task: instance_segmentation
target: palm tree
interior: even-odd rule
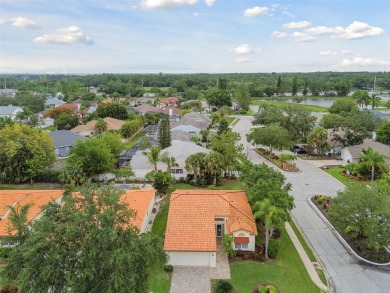
[[[157,164],[160,160],[161,158],[160,151],[161,153],[161,148],[156,146],[157,147],[151,147],[149,152],[143,152],[143,153],[146,157],[149,163],[154,166],[154,171],[157,171]]]
[[[254,212],[254,218],[263,221],[265,228],[265,258],[268,259],[268,248],[270,237],[272,237],[275,228],[280,227],[284,223],[287,218],[286,214],[284,210],[275,206],[270,203],[269,199],[265,199],[260,202],[256,202],[253,208]]]
[[[366,90],[357,90],[352,96],[356,101],[359,107],[367,106],[370,102],[370,97]]]
[[[205,154],[203,153],[196,153],[194,154],[189,156],[185,161],[185,168],[189,173],[193,172],[194,176],[194,181],[197,181],[198,177],[200,177],[204,168],[204,158]]]
[[[213,177],[213,185],[217,185],[217,178],[218,174],[221,174],[224,170],[224,156],[221,154],[217,152],[212,152],[205,157],[205,163],[206,169]]]
[[[176,161],[175,158],[170,156],[168,152],[165,152],[161,155],[160,160],[161,162],[167,165],[167,172],[170,173],[171,173],[171,167],[176,165]]]
[[[104,119],[100,118],[98,119],[97,119],[94,129],[97,133],[101,133],[107,130],[107,123]]]
[[[378,168],[382,170],[382,171],[387,170],[387,166],[384,160],[388,157],[374,150],[370,147],[366,150],[362,149],[362,153],[359,157],[361,161],[365,163],[371,167],[371,182],[375,181],[374,180],[375,173],[375,169]]]
[[[28,231],[29,231],[28,226],[28,214],[29,210],[33,204],[29,203],[29,204],[13,206],[7,206],[10,210],[10,214],[8,218],[9,218],[11,224],[8,228],[8,232],[12,235],[13,231],[16,231],[16,241],[20,243],[26,239]]]
[[[378,107],[381,100],[381,99],[377,94],[373,93],[372,92],[370,99],[370,103],[372,107],[373,110],[376,107]]]

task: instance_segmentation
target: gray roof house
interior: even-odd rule
[[[374,150],[388,157],[384,160],[390,167],[390,146],[387,145],[379,142],[377,142],[372,139],[365,139],[362,144],[358,145],[351,146],[341,149],[341,159],[348,162],[354,163],[358,163],[359,161],[359,157],[361,154],[363,149],[367,150],[370,147]]]
[[[5,117],[9,117],[13,120],[15,120],[16,116],[18,113],[23,111],[23,109],[21,107],[9,105],[10,106],[0,106],[0,117],[5,118]]]
[[[189,142],[173,140],[171,146],[167,148],[161,150],[161,154],[167,152],[169,156],[174,157],[176,162],[176,166],[172,166],[170,171],[172,176],[178,178],[187,176],[187,171],[185,168],[185,161],[189,156],[199,152],[207,154],[211,152],[211,150],[207,149],[192,142]],[[149,163],[145,155],[143,155],[143,151],[138,150],[132,158],[130,165],[131,165],[135,173],[136,177],[142,178],[149,172],[153,170],[153,166]],[[161,170],[166,170],[167,168],[166,164],[162,163],[158,163],[158,168]]]
[[[60,130],[58,131],[53,131],[49,132],[49,134],[53,140],[55,147],[55,152],[57,157],[64,157],[69,155],[72,147],[76,144],[77,140],[80,140],[85,141],[87,138],[83,136],[77,134],[66,130]]]
[[[171,139],[173,140],[177,140],[182,141],[191,142],[193,137],[199,137],[198,135],[194,133],[188,132],[181,130],[171,130]]]
[[[45,103],[45,106],[48,107],[52,108],[60,106],[64,104],[66,104],[66,102],[58,99],[59,98],[48,98]]]
[[[189,125],[196,128],[200,130],[205,130],[212,123],[211,119],[206,116],[196,112],[191,112],[186,114],[178,121],[172,121],[171,124],[171,129],[179,129],[186,131],[185,130],[180,128],[177,128],[178,126]]]

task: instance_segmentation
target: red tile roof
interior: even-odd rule
[[[10,222],[9,219],[10,210],[7,206],[12,206],[17,209],[22,206],[28,204],[32,204],[29,210],[27,218],[29,222],[38,216],[42,211],[41,207],[47,204],[51,201],[55,201],[63,195],[64,191],[62,190],[0,190],[0,237],[9,235]],[[11,234],[16,234],[14,230]]]
[[[237,191],[225,190],[176,190],[171,196],[164,246],[165,251],[216,251],[216,241],[215,218],[226,218],[226,229],[228,234],[241,230],[247,231],[254,235],[257,235],[256,225],[245,192],[241,190]]]
[[[154,198],[156,191],[153,189],[145,189],[143,190],[127,190],[121,197],[121,202],[127,204],[128,208],[136,212],[136,216],[131,224],[139,229],[141,229],[143,221],[147,216],[147,212],[149,207],[151,203]]]

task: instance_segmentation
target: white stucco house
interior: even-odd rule
[[[171,196],[166,230],[164,242],[164,249],[169,257],[168,263],[174,266],[192,266],[215,267],[217,264],[217,239],[222,237],[228,234],[233,236],[233,245],[235,250],[255,251],[255,237],[257,234],[256,224],[245,192],[241,190],[176,190]]]
[[[189,174],[185,168],[185,161],[189,156],[200,152],[205,154],[205,155],[211,152],[210,150],[196,144],[192,142],[186,141],[173,140],[171,146],[167,148],[161,150],[161,154],[166,153],[170,156],[175,158],[176,165],[171,167],[170,172],[172,176],[178,178],[185,177]],[[135,176],[139,178],[144,178],[146,174],[155,169],[148,161],[144,153],[150,150],[138,150],[132,158],[130,164],[135,172]],[[163,163],[159,162],[157,166],[159,170],[167,170],[167,165]]]
[[[361,155],[363,149],[366,150],[370,147],[374,150],[388,157],[384,160],[390,167],[390,146],[384,144],[379,142],[377,142],[372,139],[365,139],[362,144],[346,147],[341,149],[341,159],[350,163],[358,163],[360,160],[359,156]]]
[[[16,117],[19,112],[23,112],[23,110],[21,107],[9,105],[10,106],[0,106],[0,117],[4,118],[8,117],[12,119],[13,120],[15,120]]]

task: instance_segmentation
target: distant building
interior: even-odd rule
[[[13,120],[15,120],[16,117],[19,112],[23,112],[23,110],[21,107],[9,105],[10,106],[0,106],[0,117],[4,118],[8,117],[12,119]]]
[[[64,104],[66,104],[66,102],[61,100],[57,98],[51,98],[53,97],[49,98],[48,98],[45,103],[45,106],[50,108],[54,108],[60,106]]]
[[[0,95],[4,95],[8,97],[12,97],[11,98],[15,97],[18,90],[12,89],[0,89]]]
[[[78,140],[85,141],[87,138],[78,134],[65,130],[60,130],[58,131],[53,131],[49,132],[49,134],[53,140],[55,147],[55,152],[57,157],[65,157],[69,155],[72,147],[75,145]]]

